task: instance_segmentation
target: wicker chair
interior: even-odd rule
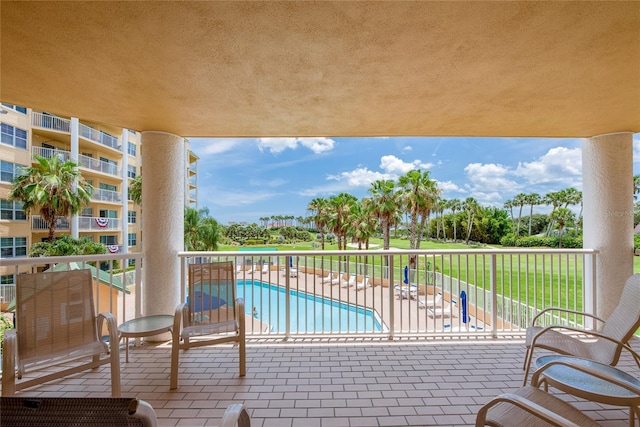
[[[640,326],[640,275],[636,274],[630,277],[626,282],[619,304],[606,321],[591,314],[553,307],[545,309],[535,316],[530,327],[526,330],[526,353],[523,367],[525,371],[523,385],[526,384],[535,348],[542,348],[562,354],[574,356],[592,360],[609,365],[616,365],[623,349],[630,350],[632,355],[636,354],[629,347],[628,341]],[[577,316],[587,316],[604,325],[598,330],[591,330],[565,325],[559,325],[537,326],[538,319],[544,319],[546,314],[550,312],[571,314]],[[588,342],[571,336],[565,332],[578,332],[587,336],[594,341]],[[634,356],[636,362],[640,368],[640,361]]]
[[[112,397],[120,397],[120,373],[118,335],[115,317],[110,313],[102,313],[96,317],[93,294],[93,282],[90,269],[38,273],[17,275],[16,294],[16,329],[5,331],[2,356],[2,396],[12,396],[16,391],[110,363]],[[110,347],[99,338],[105,321],[109,334]],[[27,371],[30,378],[20,381],[22,377]]]
[[[232,342],[237,342],[239,347],[239,375],[244,376],[246,372],[245,327],[245,312],[243,299],[235,299],[235,274],[232,261],[189,265],[188,278],[189,276],[188,302],[181,304],[176,308],[172,333],[172,339],[170,389],[176,389],[178,385],[179,353],[181,349],[186,350],[190,348]]]

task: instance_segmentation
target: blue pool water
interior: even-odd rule
[[[330,332],[355,333],[382,331],[382,322],[374,310],[307,293],[289,290],[289,298],[291,307],[290,328],[291,333],[326,333]],[[237,297],[244,298],[246,314],[251,315],[255,306],[257,313],[253,316],[271,325],[271,333],[286,333],[286,325],[285,311],[286,303],[286,292],[285,288],[270,284],[257,281],[238,281],[237,286]]]

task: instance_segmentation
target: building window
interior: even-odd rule
[[[99,217],[104,218],[108,218],[117,219],[117,211],[115,210],[100,209],[99,212]]]
[[[11,285],[15,284],[15,276],[14,274],[11,274],[7,275],[1,275],[0,278],[0,285]]]
[[[23,202],[17,201],[12,201],[4,199],[0,199],[0,219],[5,220],[26,221],[26,214],[23,209]]]
[[[128,246],[136,246],[137,244],[137,238],[136,233],[128,233]]]
[[[112,236],[105,235],[101,235],[100,237],[99,235],[100,241],[100,243],[107,245],[117,245],[117,236],[111,235]]]
[[[0,126],[0,142],[3,144],[26,150],[27,144],[27,133],[25,130],[8,125],[9,124],[2,123]]]
[[[102,183],[99,183],[99,189],[113,191],[117,191],[117,187],[114,185]]]
[[[26,166],[4,161],[0,161],[0,181],[7,182],[12,182],[16,176],[20,175],[21,171],[26,168]]]
[[[136,167],[132,165],[128,165],[127,168],[127,176],[130,178],[135,178],[136,176]]]
[[[135,224],[137,221],[137,212],[135,211],[128,211],[128,223],[131,224]]]
[[[15,105],[11,104],[2,103],[2,107],[3,106],[21,113],[26,114],[27,112],[27,108],[25,107]]]
[[[136,156],[137,149],[136,144],[132,143],[133,142],[128,142],[128,154],[134,157]]]
[[[22,257],[27,255],[27,237],[16,237],[14,238],[10,237],[8,238],[4,237],[0,239],[0,258],[7,258]]]
[[[93,208],[91,207],[85,207],[81,209],[80,216],[83,217],[93,217]]]

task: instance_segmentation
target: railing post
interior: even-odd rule
[[[597,273],[596,268],[597,262],[596,258],[597,254],[593,253],[589,255],[583,255],[583,292],[584,304],[583,311],[591,313],[595,315],[597,314],[597,287],[596,281]],[[596,327],[591,317],[585,316],[584,320],[586,329],[592,329]]]
[[[497,323],[498,319],[497,304],[497,257],[495,253],[492,253],[490,257],[490,280],[491,302],[491,321],[492,325],[491,329],[493,338],[497,338]]]
[[[291,333],[290,323],[291,319],[290,298],[290,265],[292,262],[292,256],[285,257],[285,341],[290,339]]]
[[[388,288],[389,308],[389,340],[394,340],[394,331],[395,327],[394,322],[395,311],[394,309],[395,305],[394,300],[394,290],[393,286],[394,280],[393,281],[394,271],[394,256],[386,255],[388,260],[388,264],[389,272],[388,276],[389,284]]]

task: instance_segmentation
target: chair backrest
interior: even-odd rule
[[[92,275],[89,269],[57,272],[48,272],[18,275],[16,290],[16,325],[18,345],[18,367],[19,371],[41,362],[55,362],[56,359],[98,353],[100,344],[98,336],[93,294]]]
[[[627,279],[626,283],[619,302],[617,306],[605,322],[599,333],[624,343],[626,343],[640,327],[640,274],[635,274]],[[613,364],[617,363],[619,357],[622,350],[619,345],[601,338],[598,343],[602,348],[602,363]]]
[[[189,264],[188,304],[190,316],[190,325],[221,323],[235,320],[236,316],[235,309],[236,292],[235,285],[235,273],[232,261],[198,264]]]

